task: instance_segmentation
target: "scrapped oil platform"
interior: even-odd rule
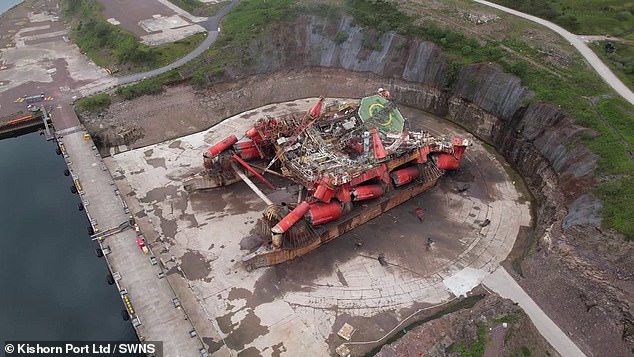
[[[334,101],[326,104],[322,97],[307,113],[291,114],[280,117],[266,117],[258,119],[240,141],[236,135],[231,135],[208,149],[203,155],[204,171],[184,182],[185,190],[190,191],[226,186],[242,180],[268,205],[257,223],[260,238],[263,244],[242,258],[247,270],[286,262],[307,253],[431,188],[446,171],[457,170],[469,141],[462,138],[447,139],[435,137],[428,132],[406,130],[407,122],[387,92],[380,89],[380,95],[367,96],[355,103]],[[275,204],[249,178],[255,176],[270,189],[276,189],[263,175],[268,173],[286,178],[299,185],[297,204],[284,203]]]

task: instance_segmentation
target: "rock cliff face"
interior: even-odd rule
[[[277,27],[266,39],[254,41],[249,47],[250,57],[256,61],[247,67],[237,66],[227,72],[246,79],[214,85],[216,99],[223,107],[211,104],[221,117],[243,111],[247,102],[252,108],[268,103],[318,95],[354,97],[374,92],[378,86],[388,88],[400,103],[428,111],[455,121],[494,145],[525,179],[537,200],[535,237],[538,241],[537,250],[523,262],[520,283],[588,355],[601,355],[603,351],[613,351],[615,355],[627,355],[634,351],[632,264],[633,246],[621,238],[600,230],[599,202],[590,192],[596,181],[597,156],[575,142],[579,134],[588,130],[578,126],[556,106],[548,103],[528,103],[532,94],[517,78],[490,64],[473,64],[460,69],[451,88],[447,89],[448,65],[442,50],[433,43],[410,39],[391,33],[379,36],[352,26],[349,19],[333,21],[313,17],[298,20],[296,26]]]

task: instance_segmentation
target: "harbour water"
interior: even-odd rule
[[[14,138],[0,139],[0,227],[0,287],[0,341],[15,340],[79,341],[104,340],[136,341],[137,337],[130,322],[122,319],[121,311],[124,306],[115,287],[107,284],[108,269],[103,259],[96,256],[95,251],[97,244],[89,239],[87,228],[89,224],[84,212],[78,210],[79,196],[71,192],[72,179],[63,174],[66,167],[62,156],[56,155],[56,144],[52,141],[46,141],[37,131]]]
[[[0,14],[4,13],[5,12],[9,9],[18,4],[22,2],[24,0],[0,0]]]

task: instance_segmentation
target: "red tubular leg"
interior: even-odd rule
[[[265,184],[271,189],[275,189],[276,188],[261,175],[251,167],[248,163],[241,159],[238,155],[234,154],[232,154],[232,158],[233,158],[237,161],[244,167],[252,173]]]

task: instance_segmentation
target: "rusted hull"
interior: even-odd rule
[[[307,253],[353,229],[365,223],[412,198],[417,195],[430,189],[436,184],[438,178],[401,189],[396,189],[377,199],[375,202],[367,201],[367,207],[357,207],[337,221],[326,224],[318,230],[320,238],[306,246],[294,249],[274,249],[268,246],[263,246],[253,253],[247,255],[242,259],[247,270],[251,270],[262,267],[274,265],[294,259]]]
[[[233,173],[233,176],[220,175],[214,176],[210,176],[204,173],[185,180],[183,183],[184,189],[189,192],[193,192],[199,190],[214,188],[230,185],[237,182],[241,181],[241,178],[237,174]]]

